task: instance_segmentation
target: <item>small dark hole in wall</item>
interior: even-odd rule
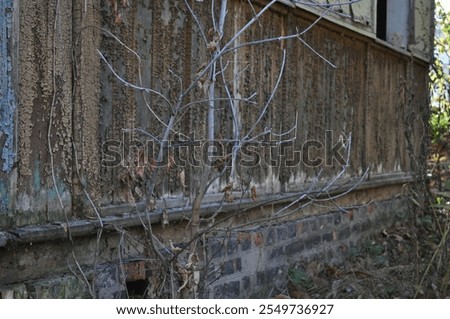
[[[377,20],[376,33],[378,38],[386,41],[387,37],[387,0],[378,0],[377,3]]]
[[[126,283],[128,294],[130,298],[141,298],[145,297],[146,291],[148,287],[148,282],[145,280],[137,280],[135,281],[131,281]]]

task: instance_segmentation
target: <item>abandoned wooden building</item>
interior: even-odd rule
[[[118,1],[1,0],[0,5],[0,152],[0,295],[4,298],[64,298],[181,297],[222,298],[266,297],[278,289],[291,266],[297,261],[318,258],[339,263],[353,246],[391,224],[411,217],[409,194],[421,181],[427,132],[428,98],[428,72],[433,50],[433,0],[298,1],[294,0],[190,0]]]

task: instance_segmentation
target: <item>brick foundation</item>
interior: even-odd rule
[[[308,262],[317,258],[330,263],[341,263],[348,254],[352,247],[367,239],[395,223],[406,221],[409,216],[407,198],[400,198],[379,202],[346,211],[334,211],[320,215],[306,217],[302,219],[273,226],[261,227],[255,230],[246,232],[235,232],[226,237],[213,239],[208,244],[208,251],[210,259],[209,268],[211,274],[204,296],[208,298],[247,298],[251,297],[266,298],[273,292],[280,288],[286,283],[288,270],[297,261]]]
[[[308,216],[271,225],[255,227],[251,230],[237,230],[221,236],[210,235],[206,243],[207,276],[205,285],[200,293],[201,298],[266,298],[277,292],[286,284],[288,271],[297,262],[308,262],[317,259],[331,263],[341,263],[353,248],[393,224],[405,222],[410,218],[408,200],[405,196],[371,203],[373,204],[343,211],[332,211],[318,215]],[[100,262],[96,267],[96,272],[86,271],[86,278],[66,272],[42,276],[38,279],[23,281],[19,283],[0,286],[0,297],[5,298],[92,298],[86,282],[88,281],[95,296],[101,298],[126,298],[133,294],[141,294],[135,288],[136,283],[146,284],[151,281],[152,269],[147,269],[144,261],[135,259],[140,255],[130,255],[120,264],[117,260],[113,262]],[[109,243],[107,247],[113,251],[112,239],[108,239]]]

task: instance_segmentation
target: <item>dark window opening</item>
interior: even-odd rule
[[[126,282],[127,291],[128,291],[129,298],[144,298],[149,284],[146,280],[138,280],[134,281]]]
[[[377,37],[381,39],[386,41],[387,39],[387,0],[378,0],[377,3],[377,22],[376,33]]]

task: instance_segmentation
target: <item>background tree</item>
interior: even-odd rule
[[[449,131],[450,123],[450,13],[437,1],[436,10],[436,25],[435,48],[435,56],[430,75],[431,109],[431,117],[430,122],[433,147],[432,156],[433,167],[431,173],[436,176],[436,187],[441,191],[443,188],[450,189],[450,183],[443,181],[441,177],[445,170],[445,165],[441,165],[442,160],[448,161],[450,130]]]

